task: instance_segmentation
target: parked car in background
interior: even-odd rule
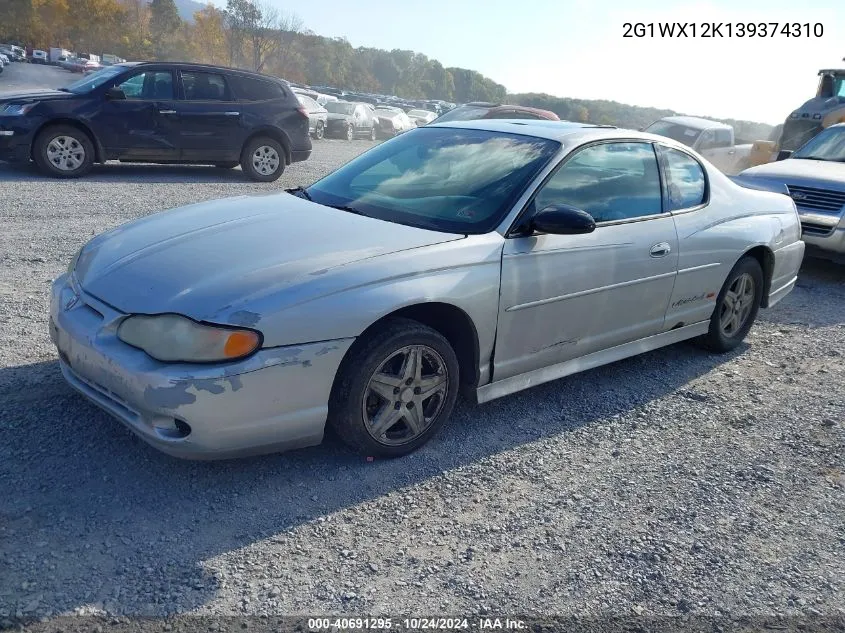
[[[725,174],[733,175],[750,166],[749,160],[752,149],[752,143],[735,145],[734,128],[730,125],[698,117],[684,116],[671,116],[662,118],[648,126],[644,131],[664,136],[685,144],[699,152]]]
[[[717,354],[738,348],[754,323],[759,309],[775,305],[793,290],[804,251],[796,209],[787,196],[739,187],[681,143],[639,132],[579,124],[525,122],[518,130],[503,120],[426,125],[370,150],[310,186],[274,194],[211,201],[142,218],[95,237],[79,251],[52,286],[48,327],[67,383],[151,445],[174,456],[211,459],[277,451],[321,443],[327,425],[352,448],[368,456],[397,457],[421,448],[447,422],[460,391],[482,403],[549,381],[692,338]]]
[[[35,49],[32,52],[30,59],[30,62],[36,64],[48,64],[48,54],[45,50]]]
[[[116,55],[112,54],[103,54],[100,61],[103,66],[113,65],[126,62],[126,60]]]
[[[435,120],[438,116],[433,112],[428,110],[418,109],[412,109],[407,112],[407,116],[414,122],[416,126],[423,126]]]
[[[7,45],[0,45],[0,54],[4,55],[12,62],[19,62],[22,60],[17,53],[13,51],[11,47]]]
[[[741,172],[735,180],[761,188],[787,193],[793,200],[798,211],[808,254],[845,263],[845,123],[829,126],[783,160],[753,167]]]
[[[85,74],[90,74],[98,71],[104,67],[101,63],[91,60],[86,60],[81,63],[81,71]]]
[[[72,52],[62,48],[56,47],[51,47],[49,53],[49,63],[55,64],[59,64],[63,60],[62,58],[66,59],[72,56]]]
[[[76,81],[60,91],[20,92],[0,99],[0,160],[27,162],[32,158],[44,173],[61,178],[80,177],[89,171],[94,163],[115,159],[135,162],[209,164],[228,169],[240,165],[250,178],[263,182],[276,180],[290,163],[309,159],[312,149],[307,115],[288,86],[276,78],[229,68],[185,63],[136,63],[115,64]]]
[[[359,103],[337,100],[339,101],[327,102],[324,107],[327,111],[327,127],[326,134],[330,136],[344,138],[351,140],[355,138],[368,138],[375,141],[377,137],[377,121],[371,109],[364,103]]]
[[[560,120],[558,116],[553,112],[536,108],[514,105],[505,105],[486,102],[470,102],[451,109],[436,119],[437,122],[466,121],[480,119],[517,119]]]
[[[374,113],[378,123],[378,135],[383,138],[390,138],[407,131],[413,129],[417,126],[401,108],[389,106],[378,106]]]
[[[297,98],[309,117],[309,131],[313,138],[320,139],[324,138],[328,117],[328,113],[326,109],[310,97],[303,93],[296,93]]]

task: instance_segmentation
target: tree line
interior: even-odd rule
[[[311,85],[328,85],[350,90],[396,95],[410,99],[440,99],[461,103],[471,101],[507,102],[552,110],[562,119],[639,129],[659,118],[678,113],[668,110],[632,106],[612,101],[571,99],[536,93],[507,95],[505,87],[473,70],[444,66],[438,61],[412,51],[354,47],[344,38],[325,38],[305,28],[298,16],[281,12],[265,0],[228,0],[224,10],[208,4],[194,13],[192,20],[183,20],[174,0],[0,0],[0,40],[43,49],[58,45],[79,52],[112,53],[131,60],[184,60],[246,68]],[[740,139],[766,138],[772,127],[759,123],[729,120]]]

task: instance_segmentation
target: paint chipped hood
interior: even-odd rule
[[[283,192],[274,194],[221,199],[159,213],[120,226],[93,239],[83,248],[75,267],[75,276],[85,291],[125,313],[178,313],[197,319],[252,326],[260,316],[249,311],[249,298],[287,292],[301,300],[304,295],[312,298],[336,290],[328,281],[333,272],[359,262],[410,249],[428,246],[465,237],[387,222],[329,208]]]

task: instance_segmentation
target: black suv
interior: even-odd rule
[[[110,65],[57,91],[30,91],[0,97],[0,160],[15,162],[34,161],[43,172],[56,177],[69,178],[83,176],[95,162],[113,160],[175,164],[208,164],[230,169],[240,164],[247,175],[257,181],[275,181],[289,163],[307,160],[312,151],[308,115],[288,86],[280,79],[234,69],[197,64],[140,62]]]

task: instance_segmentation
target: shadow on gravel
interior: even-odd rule
[[[222,581],[203,570],[203,561],[340,510],[429,479],[443,472],[545,437],[566,433],[620,414],[626,414],[652,400],[678,391],[678,397],[698,397],[682,387],[743,351],[721,356],[708,354],[688,344],[680,344],[547,384],[481,406],[459,403],[450,424],[427,446],[405,459],[369,462],[349,452],[330,436],[321,446],[285,454],[223,462],[183,462],[157,453],[64,384],[55,361],[0,369],[0,488],[6,491],[0,509],[0,611],[12,615],[46,615],[91,605],[122,615],[156,615],[189,611],[210,601]]]
[[[184,182],[197,183],[209,183],[252,182],[239,167],[234,169],[227,169],[208,166],[141,164],[127,164],[116,162],[110,162],[104,165],[95,165],[89,174],[78,180],[62,181],[43,175],[33,164],[21,165],[0,164],[0,183],[25,181],[34,182],[109,183],[180,183]]]
[[[812,328],[827,327],[845,324],[845,309],[837,311],[830,310],[822,311],[817,308],[821,300],[828,300],[832,294],[838,294],[845,306],[845,264],[838,264],[827,260],[810,257],[805,257],[795,289],[775,309],[761,311],[761,320],[771,323],[786,325],[798,325]]]

